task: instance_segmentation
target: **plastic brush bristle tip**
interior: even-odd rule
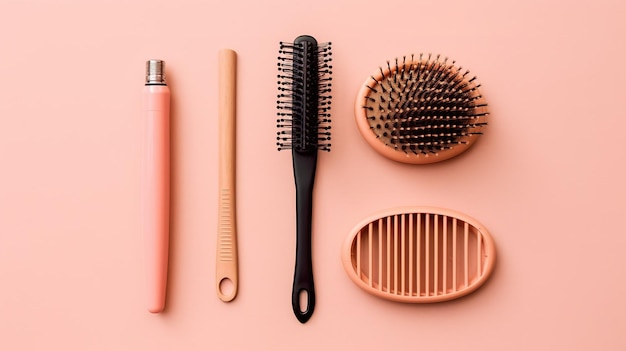
[[[331,95],[332,63],[331,43],[318,44],[316,40],[309,36],[300,36],[292,43],[280,42],[277,69],[278,67],[277,124],[277,150],[291,149],[301,152],[317,150],[330,151]]]

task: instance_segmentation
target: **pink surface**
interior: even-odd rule
[[[320,0],[311,5],[275,0],[261,2],[139,1],[134,2],[6,1],[0,7],[0,350],[244,350],[316,349],[533,350],[626,350],[626,236],[622,227],[626,200],[624,131],[626,127],[625,4],[617,0],[588,2],[418,1],[377,2]],[[409,305],[381,300],[362,291],[342,271],[340,246],[355,224],[377,210],[404,205],[444,206],[477,218],[493,234],[499,258],[492,279],[470,296],[443,304]],[[396,163],[379,156],[360,136],[353,119],[354,97],[367,76],[387,59],[420,51],[446,54],[477,75],[492,113],[486,134],[467,153],[446,162],[421,167]],[[333,150],[320,156],[315,196],[313,244],[317,299],[315,315],[303,326],[295,319],[290,303],[295,247],[295,198],[290,154],[275,150],[276,56],[279,42],[305,33],[333,42]],[[167,307],[160,316],[146,312],[142,283],[140,193],[142,116],[141,96],[146,59],[165,59],[172,96],[172,229]],[[216,296],[214,282],[217,209],[217,51],[226,46],[239,52],[237,170],[240,283],[237,299],[223,304]]]

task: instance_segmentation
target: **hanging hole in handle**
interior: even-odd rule
[[[300,313],[304,313],[303,314],[307,312],[309,307],[309,298],[308,291],[304,289],[303,289],[299,291],[299,309]]]
[[[233,282],[230,278],[226,277],[219,282],[219,284],[218,288],[220,293],[224,296],[231,296],[234,292],[234,284]]]

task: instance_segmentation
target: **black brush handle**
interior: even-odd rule
[[[293,150],[293,159],[294,173],[296,188],[297,233],[296,248],[296,259],[292,295],[292,304],[293,310],[297,318],[301,323],[305,323],[309,320],[313,313],[315,305],[315,295],[312,262],[311,240],[312,214],[312,204],[313,190],[317,159],[317,151],[301,152]],[[300,294],[306,294],[306,305],[301,305]]]

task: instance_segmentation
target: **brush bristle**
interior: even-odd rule
[[[460,145],[467,144],[472,137],[481,134],[481,129],[485,124],[486,106],[478,90],[479,86],[475,81],[476,77],[471,77],[468,71],[456,66],[454,61],[450,62],[447,58],[422,54],[403,57],[387,63],[386,67],[381,67],[379,76],[371,77],[372,82],[368,85],[369,90],[363,105],[371,129],[379,140],[397,151],[410,155],[436,155]]]
[[[330,151],[330,136],[331,72],[331,43],[319,44],[311,36],[300,36],[292,43],[281,42],[278,60],[278,84],[277,117],[277,144],[278,150],[291,149],[301,152],[305,152],[319,150]]]

